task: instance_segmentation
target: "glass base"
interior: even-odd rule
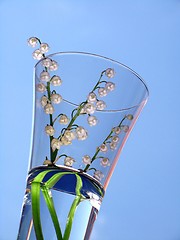
[[[105,192],[95,179],[81,172],[70,168],[62,167],[40,167],[32,170],[31,171],[27,180],[27,186],[24,198],[21,220],[18,236],[18,240],[30,240],[37,239],[36,226],[34,228],[33,217],[33,206],[32,186],[39,175],[45,173],[45,175],[40,184],[42,186],[46,185],[48,181],[61,174],[64,174],[54,185],[52,189],[48,189],[49,197],[50,195],[57,216],[62,235],[63,236],[58,236],[54,223],[45,198],[41,189],[39,197],[40,215],[39,223],[41,226],[43,239],[69,239],[73,240],[82,239],[89,239],[94,222],[95,221]],[[77,196],[77,180],[75,174],[78,174],[82,182],[82,186],[80,190],[80,196]],[[77,204],[77,198],[81,198]],[[72,226],[70,227],[70,217]],[[49,171],[48,174],[44,172]]]

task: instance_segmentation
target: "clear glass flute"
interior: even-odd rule
[[[21,219],[18,235],[18,240],[31,239],[69,239],[74,240],[89,239],[93,225],[99,210],[107,187],[123,147],[138,117],[148,98],[148,89],[141,77],[135,72],[119,62],[93,54],[77,52],[60,52],[48,56],[39,61],[35,67],[34,107],[33,124],[32,150],[26,189],[23,203]]]

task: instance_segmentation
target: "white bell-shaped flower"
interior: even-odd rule
[[[85,108],[83,106],[80,111],[80,114],[86,114]]]
[[[62,100],[62,96],[60,94],[54,93],[52,94],[51,95],[51,101],[55,104],[59,104]]]
[[[117,147],[117,143],[115,142],[111,142],[109,145],[111,150],[115,150]]]
[[[37,47],[38,42],[38,39],[35,37],[30,37],[28,40],[28,45],[34,48],[36,45]]]
[[[46,86],[42,83],[40,83],[36,85],[36,90],[42,93],[46,91]]]
[[[107,82],[105,85],[105,87],[107,91],[107,92],[112,91],[115,89],[115,84],[112,82]]]
[[[116,135],[114,136],[113,136],[111,140],[113,140],[111,141],[117,143],[119,141],[119,137]]]
[[[67,140],[69,139],[64,136],[62,136],[61,139],[61,144],[66,146],[71,144],[73,143],[69,140]]]
[[[88,102],[93,103],[97,101],[97,97],[95,93],[93,92],[89,93],[89,94],[87,98]]]
[[[86,164],[91,164],[91,160],[92,160],[90,156],[88,155],[84,155],[82,158],[83,163]]]
[[[33,58],[37,60],[39,60],[43,58],[43,53],[38,49],[36,50],[32,53]]]
[[[101,152],[107,152],[108,150],[108,149],[107,145],[103,143],[102,145],[101,143],[101,146],[99,148]]]
[[[47,71],[43,70],[40,75],[40,80],[43,81],[48,82],[50,79],[50,75]]]
[[[64,137],[68,139],[70,141],[74,140],[76,136],[74,132],[71,130],[66,130],[64,134]]]
[[[53,138],[51,142],[51,147],[54,152],[57,148],[59,150],[61,146],[61,143],[59,139]]]
[[[125,133],[128,132],[129,128],[130,127],[126,125],[122,125],[121,127],[121,131],[122,129]]]
[[[76,128],[76,136],[78,140],[84,140],[88,137],[88,133],[86,129],[84,127],[80,126]]]
[[[44,112],[47,114],[53,114],[54,112],[54,106],[53,108],[52,104],[48,103],[44,108]]]
[[[64,161],[64,165],[69,167],[73,167],[72,166],[75,161],[74,158],[73,158],[69,156],[68,156],[66,157],[65,157]]]
[[[52,136],[54,135],[55,131],[54,127],[50,125],[48,125],[45,127],[45,131],[47,135]]]
[[[100,100],[98,101],[97,101],[96,105],[96,109],[99,110],[104,110],[106,107],[106,103],[104,101]]]
[[[107,94],[108,93],[106,88],[99,88],[98,91],[99,96],[102,97],[106,96]]]
[[[49,45],[46,43],[41,43],[40,46],[40,51],[43,53],[47,53],[49,50]]]
[[[98,122],[98,119],[94,116],[88,116],[87,120],[89,125],[91,126],[95,126]]]
[[[110,166],[110,162],[108,158],[102,158],[101,160],[101,164],[103,167]]]
[[[93,103],[89,103],[91,102],[87,103],[84,107],[85,112],[88,114],[93,114],[95,112],[96,108]]]
[[[106,69],[105,73],[108,78],[113,78],[115,74],[115,73],[114,69],[110,68],[109,68],[107,69]]]
[[[115,134],[120,134],[121,130],[121,128],[119,127],[115,127],[114,126],[113,131]]]
[[[56,61],[52,60],[50,65],[49,68],[50,71],[54,71],[58,69],[58,63]]]
[[[48,101],[49,101],[47,97],[48,96],[42,96],[40,100],[40,102],[43,108],[45,105],[47,105]]]
[[[59,121],[60,124],[64,124],[64,125],[68,124],[69,120],[69,117],[68,119],[67,115],[64,114],[60,116]]]
[[[53,61],[49,58],[46,58],[41,61],[43,62],[41,62],[44,67],[49,68],[50,64],[51,66],[51,61]]]
[[[62,81],[60,77],[56,75],[54,76],[53,76],[51,80],[51,84],[54,86],[60,86],[62,83]]]

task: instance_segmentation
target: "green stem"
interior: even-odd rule
[[[87,104],[87,99],[86,101],[81,103],[78,108],[74,109],[71,114],[71,120],[68,125],[66,129],[66,130],[70,130],[75,121],[80,114],[81,111],[86,104]],[[51,160],[53,164],[55,160],[58,152],[58,150],[55,150],[53,153],[52,150],[51,148]],[[99,79],[97,83],[93,89],[92,92],[95,91],[100,83],[102,77],[105,72],[105,69],[101,74]],[[48,82],[47,87],[48,97],[50,101],[50,82]],[[53,127],[53,122],[51,118],[52,116],[51,114],[50,117],[50,123]],[[63,137],[65,131],[57,138],[60,139]],[[50,137],[50,141],[52,141],[53,137]],[[75,109],[76,111],[75,115],[74,116]]]
[[[86,172],[87,172],[87,169],[88,171],[91,164],[92,164],[95,159],[97,159],[97,156],[100,150],[100,148],[98,148],[95,153],[94,156],[93,156],[90,164],[87,164],[83,171]],[[113,129],[112,129],[108,136],[106,138],[103,142],[102,144],[108,143],[107,142],[107,140],[111,138],[113,133]],[[124,117],[123,118],[119,124],[118,127],[122,127],[121,126],[123,122],[126,118],[126,116]]]
[[[67,127],[67,129],[71,129],[72,126],[75,121],[80,114],[81,111],[86,104],[88,102],[87,101],[83,102],[77,109],[77,112],[76,113],[71,120]],[[73,111],[74,113],[74,110]]]
[[[121,126],[123,122],[126,118],[126,115],[121,121],[118,126],[118,127],[122,127]]]
[[[56,155],[52,150],[51,145],[51,141],[53,140],[53,136],[49,136],[50,142],[50,158],[53,163],[54,162]],[[49,101],[51,102],[51,93],[50,86],[50,82],[47,82],[47,92]],[[54,122],[53,124],[53,119],[52,114],[49,114],[50,121],[50,125],[53,126]],[[53,158],[53,161],[52,160]]]
[[[105,70],[103,71],[102,72],[99,79],[97,83],[93,89],[92,92],[96,90],[100,82],[102,77],[105,72]]]

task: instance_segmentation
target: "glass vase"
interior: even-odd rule
[[[74,240],[89,239],[95,221],[107,187],[123,147],[138,117],[148,98],[148,89],[141,77],[136,73],[124,65],[116,61],[93,54],[73,52],[62,52],[50,55],[42,59],[36,64],[34,74],[34,103],[32,147],[27,183],[23,204],[20,225],[18,235],[18,240],[41,239],[69,239]]]

